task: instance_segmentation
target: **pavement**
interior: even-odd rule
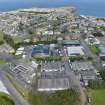
[[[14,101],[16,104],[17,105],[31,105],[26,101],[28,100],[26,100],[20,95],[12,84],[8,79],[3,71],[0,70],[0,77],[8,91],[12,97]]]

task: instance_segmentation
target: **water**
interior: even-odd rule
[[[105,1],[103,0],[0,0],[0,11],[10,11],[22,8],[26,8],[37,7],[48,7],[46,8],[57,7],[68,6],[72,5],[70,6],[75,6],[80,14],[84,15],[88,15],[95,16],[105,17]]]

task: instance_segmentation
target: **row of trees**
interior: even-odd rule
[[[100,74],[103,80],[105,81],[105,70],[100,71]]]
[[[0,41],[0,45],[4,44],[4,41]]]
[[[105,89],[105,70],[101,70],[103,71],[100,71],[100,74],[102,78],[102,80],[90,80],[89,83],[89,87],[93,89]]]
[[[10,35],[8,35],[4,34],[3,37],[3,38],[8,44],[14,48],[15,48],[15,44],[13,39],[12,39]]]
[[[89,84],[88,86],[92,89],[104,89],[105,88],[105,84],[104,81],[100,80],[91,80],[90,79]]]
[[[53,57],[35,57],[35,60],[40,61],[61,61],[62,58],[60,57],[55,57],[51,56]]]
[[[74,57],[69,57],[70,61],[74,62],[76,60],[81,61],[79,60],[84,60],[84,56],[72,56]]]
[[[5,33],[3,37],[6,42],[15,49],[19,48],[19,46],[29,45],[40,44],[46,44],[57,43],[57,40],[46,41],[42,41],[32,42],[33,41],[28,42],[24,42],[24,41],[19,43],[15,43],[11,36],[9,35],[5,35]]]

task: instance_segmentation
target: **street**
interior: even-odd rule
[[[13,99],[16,104],[17,105],[30,105],[17,91],[12,84],[8,79],[3,71],[0,70],[0,77],[8,91],[11,95]]]
[[[91,57],[92,58],[96,68],[97,68],[97,70],[103,69],[102,68],[100,61],[101,63],[100,58],[100,57],[96,55],[91,52],[88,46],[84,40],[83,38],[80,38],[81,43],[83,46],[85,50],[86,55],[87,57]]]

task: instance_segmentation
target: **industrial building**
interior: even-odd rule
[[[89,62],[83,61],[85,62],[81,61],[74,61],[76,62],[72,62],[72,68],[74,71],[78,71],[85,70],[83,71],[87,70],[91,70],[92,68],[92,70],[95,69],[91,62]]]
[[[33,49],[32,50],[31,56],[33,57],[34,56],[49,56],[49,46],[47,45],[41,44],[37,44],[39,45],[34,45]]]
[[[68,89],[70,87],[69,80],[68,78],[56,78],[58,79],[55,78],[53,79],[39,79],[38,82],[38,91],[50,91],[63,90]]]
[[[79,80],[83,80],[82,81],[86,87],[88,85],[88,81],[91,80],[101,79],[97,77],[99,77],[99,74],[94,67],[91,62],[89,62],[83,61],[85,62],[81,61],[74,61],[76,62],[72,62],[71,66],[74,71],[74,72],[77,76]]]
[[[50,91],[63,90],[71,88],[74,88],[76,86],[74,82],[73,81],[73,74],[71,70],[69,62],[50,62],[46,63],[42,63],[41,68],[40,74],[38,78],[38,91]]]
[[[63,45],[67,47],[68,46],[80,46],[80,41],[78,40],[64,40],[63,43]]]
[[[67,52],[68,56],[76,56],[80,55],[83,56],[84,54],[84,48],[81,46],[69,46],[71,47],[67,47]]]
[[[65,62],[45,62],[47,63],[42,63],[41,68],[42,73],[43,71],[47,72],[51,72],[52,70],[52,72],[57,71],[64,71],[65,69]]]
[[[105,56],[105,45],[103,44],[96,45],[97,49],[98,47],[99,53],[100,58],[101,57]]]

